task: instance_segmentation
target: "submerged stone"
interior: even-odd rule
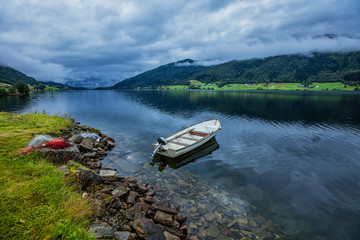
[[[217,216],[213,213],[209,213],[205,214],[205,219],[208,221],[213,221],[216,217]]]
[[[207,234],[208,236],[216,238],[216,237],[220,235],[220,232],[217,226],[213,224],[210,224],[209,228],[207,230]]]
[[[166,238],[166,240],[179,240],[181,239],[177,236],[173,235],[170,233],[166,231],[164,231],[164,234]]]

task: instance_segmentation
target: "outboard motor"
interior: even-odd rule
[[[159,137],[158,140],[157,140],[160,145],[166,145],[167,143],[166,139],[162,137]]]
[[[162,146],[166,145],[167,143],[166,139],[162,137],[159,137],[157,141],[158,141],[159,144],[158,145],[156,149],[151,153],[150,154],[150,158],[153,159],[153,158],[160,148]]]

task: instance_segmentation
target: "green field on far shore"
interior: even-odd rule
[[[359,88],[359,86],[352,86],[346,85],[342,82],[320,83],[313,83],[307,87],[302,86],[301,83],[271,83],[249,84],[238,84],[236,83],[232,84],[228,84],[220,88],[214,83],[210,84],[205,84],[194,80],[190,80],[190,85],[179,85],[163,86],[161,89],[179,90],[184,89],[191,89],[214,90],[296,90],[319,91],[353,91]]]

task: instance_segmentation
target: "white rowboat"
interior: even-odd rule
[[[152,157],[157,153],[168,157],[173,158],[180,156],[188,152],[197,148],[207,142],[214,137],[217,131],[221,129],[221,125],[219,119],[211,119],[213,120],[204,121],[191,126],[181,130],[165,138],[159,138],[158,142],[154,142],[152,145],[155,150],[154,151],[151,156]]]

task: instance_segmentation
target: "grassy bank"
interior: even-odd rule
[[[28,144],[35,135],[52,133],[59,134],[60,129],[63,129],[71,125],[71,120],[55,116],[48,116],[44,114],[24,114],[24,115],[5,113],[0,113],[0,230],[0,239],[92,239],[85,230],[88,224],[87,220],[90,213],[89,205],[71,186],[67,185],[62,173],[56,170],[56,167],[36,154],[28,156],[17,156],[16,153]]]
[[[311,84],[312,88],[299,86],[302,84],[300,83],[262,83],[250,85],[242,84],[228,84],[219,88],[215,83],[210,84],[206,84],[196,81],[189,81],[191,82],[190,86],[185,85],[181,85],[163,86],[162,89],[170,89],[174,90],[177,89],[181,90],[182,89],[192,89],[215,90],[295,90],[318,91],[353,91],[357,86],[347,86],[340,82],[326,83],[315,83]],[[359,86],[356,88],[360,88]]]

